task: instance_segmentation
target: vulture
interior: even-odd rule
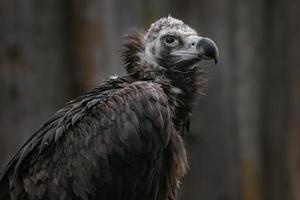
[[[148,31],[131,31],[124,39],[122,56],[126,75],[121,77],[114,76],[103,82],[96,88],[72,100],[63,108],[59,110],[44,123],[40,127],[26,142],[4,168],[0,176],[0,199],[70,199],[129,200],[177,200],[177,191],[183,177],[187,172],[188,164],[183,137],[188,130],[192,109],[201,94],[206,79],[201,66],[204,60],[211,60],[217,62],[219,53],[216,44],[210,39],[199,36],[195,30],[180,20],[169,16],[158,20],[151,25]]]

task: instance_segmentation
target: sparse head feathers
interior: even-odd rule
[[[193,34],[196,34],[196,31],[187,25],[182,21],[177,19],[170,16],[167,17],[163,18],[162,18],[153,23],[148,30],[144,38],[146,42],[147,41],[151,41],[157,38],[161,32],[169,31],[174,30],[172,31],[184,32],[188,33],[189,32]]]
[[[125,36],[124,41],[124,47],[122,55],[127,73],[136,77],[151,77],[160,73],[164,73],[168,70],[177,71],[173,67],[187,68],[201,59],[197,54],[196,50],[195,41],[200,38],[196,31],[182,21],[169,16],[155,21],[150,27],[147,32],[134,31]],[[173,41],[174,46],[170,45]],[[165,39],[169,39],[169,45],[167,40]],[[179,69],[177,72],[181,72]]]

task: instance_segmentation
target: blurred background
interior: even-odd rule
[[[220,52],[220,61],[217,67],[210,67],[210,81],[207,86],[206,93],[195,110],[190,133],[186,139],[190,163],[190,172],[183,182],[180,199],[191,200],[300,200],[300,0],[165,0],[118,0],[1,0],[0,5],[0,162],[1,169],[32,133],[51,115],[69,100],[94,87],[103,80],[114,74],[124,75],[120,57],[121,37],[133,27],[147,28],[153,21],[169,14],[182,20],[197,30],[199,34],[213,39],[218,45]]]

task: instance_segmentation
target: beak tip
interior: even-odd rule
[[[219,60],[219,52],[217,46],[215,46],[215,51],[216,49],[214,57],[215,66],[218,62]]]

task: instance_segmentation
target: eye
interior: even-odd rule
[[[169,35],[165,37],[164,40],[164,41],[167,46],[171,46],[172,47],[176,45],[177,43],[177,39],[173,36]]]

